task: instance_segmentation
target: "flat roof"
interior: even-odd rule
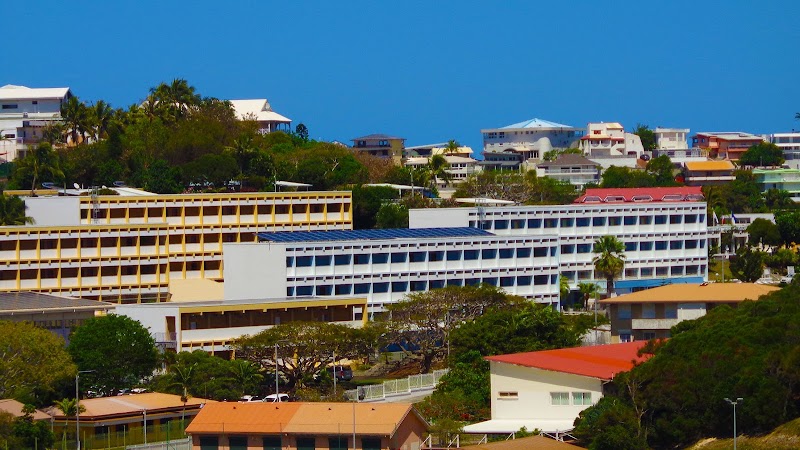
[[[383,134],[377,133],[379,134],[372,134],[351,139],[352,141],[365,140],[401,140],[405,141],[406,138],[399,137]]]
[[[13,85],[8,85],[0,86],[0,100],[16,100],[39,99],[60,99],[66,97],[70,90],[68,87],[54,88],[30,88],[25,86]]]
[[[732,162],[727,160],[721,160],[717,161],[688,161],[684,163],[685,167],[689,170],[709,171],[734,170],[735,167]]]
[[[0,314],[5,315],[11,315],[23,313],[46,313],[60,311],[76,311],[80,310],[99,311],[112,309],[115,305],[110,303],[79,298],[68,297],[51,294],[24,291],[22,292],[0,292]]]
[[[633,341],[635,342],[569,348],[484,357],[488,361],[505,363],[551,371],[566,373],[605,380],[611,380],[616,374],[628,371],[633,368],[635,362],[647,360],[648,356],[639,357],[638,352],[648,341]]]
[[[760,297],[781,289],[773,286],[751,283],[704,283],[702,284],[670,284],[602,300],[598,303],[605,304],[650,303],[693,303],[697,302],[708,303],[718,303],[740,302],[746,300],[756,300]]]
[[[763,140],[762,136],[759,136],[744,132],[698,132],[696,136],[702,135],[712,137],[714,137],[726,140]]]
[[[476,228],[466,227],[459,227],[455,228],[430,228],[408,229],[404,228],[388,229],[317,231],[275,232],[267,232],[257,233],[258,239],[262,241],[281,242],[310,242],[343,241],[401,239],[417,239],[451,237],[482,236],[494,236],[490,232]]]
[[[116,308],[178,308],[190,312],[194,310],[212,309],[216,311],[231,310],[260,309],[280,309],[297,307],[301,308],[319,305],[326,306],[359,305],[368,303],[366,297],[300,297],[265,299],[208,300],[189,300],[152,303],[129,304],[111,305]]]

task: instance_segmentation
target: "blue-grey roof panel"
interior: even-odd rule
[[[477,228],[460,227],[454,228],[388,229],[353,230],[284,232],[269,232],[257,233],[259,241],[284,242],[312,242],[335,241],[366,240],[407,239],[479,236],[491,236],[493,233]]]

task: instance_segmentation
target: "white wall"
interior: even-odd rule
[[[23,198],[27,207],[26,214],[34,219],[35,225],[42,226],[72,226],[80,224],[80,198],[73,196],[49,196],[45,197],[29,197]]]
[[[464,227],[468,226],[469,220],[469,213],[472,208],[448,208],[446,214],[443,214],[435,208],[427,208],[425,209],[413,209],[409,210],[409,228],[435,228],[444,227],[448,228],[457,227]]]
[[[116,306],[112,313],[120,315],[124,315],[140,322],[151,334],[167,332],[166,323],[166,317],[171,316],[176,317],[176,328],[179,328],[178,318],[179,310],[178,306],[172,307],[168,307],[164,305],[132,304],[124,305],[121,304]]]
[[[678,321],[693,320],[701,317],[706,315],[706,305],[703,303],[679,303],[678,306],[677,315]]]
[[[223,245],[223,268],[225,300],[244,300],[258,298],[285,298],[287,293],[286,272],[286,253],[284,244],[264,243],[232,243]],[[272,246],[271,252],[267,247]]]

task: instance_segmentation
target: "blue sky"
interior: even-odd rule
[[[345,141],[361,135],[379,132],[407,137],[407,146],[455,139],[480,151],[480,129],[501,126],[536,117],[580,127],[591,121],[620,121],[628,130],[640,122],[652,126],[688,127],[695,131],[743,131],[763,133],[800,129],[795,113],[800,111],[800,1],[651,2],[505,1],[302,2],[298,1],[72,2],[53,1],[15,2],[4,6],[3,56],[0,83],[44,87],[69,86],[83,101],[105,100],[118,107],[141,101],[150,87],[175,78],[186,78],[202,95],[223,98],[268,98],[276,111],[307,125],[313,138]]]

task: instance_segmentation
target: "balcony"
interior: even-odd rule
[[[676,318],[674,319],[632,319],[632,323],[631,328],[634,330],[667,330],[671,328],[680,321]]]

